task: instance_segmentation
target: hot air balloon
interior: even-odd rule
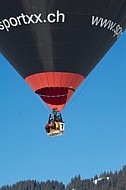
[[[72,96],[78,87],[84,80],[110,48],[113,45],[123,32],[126,26],[126,0],[69,0],[17,0],[0,0],[0,51],[11,64],[30,86],[36,94],[38,94],[41,98],[53,111],[53,117],[60,113]],[[52,133],[48,131],[53,128],[48,126],[47,124],[46,129],[51,136],[55,130],[54,128]],[[63,121],[59,131],[64,132],[64,124]]]

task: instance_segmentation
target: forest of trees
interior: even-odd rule
[[[94,176],[94,178],[90,179],[81,179],[80,175],[76,176],[73,178],[72,178],[70,183],[66,186],[61,182],[55,181],[51,181],[49,180],[45,182],[38,182],[35,180],[33,180],[21,181],[11,186],[4,186],[0,188],[0,190],[126,190],[126,166],[124,166],[123,169],[118,172],[116,171],[115,173],[109,172],[105,173],[107,172],[102,173],[100,176]]]

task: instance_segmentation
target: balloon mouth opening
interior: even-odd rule
[[[50,109],[57,108],[59,112],[60,111],[63,109],[70,99],[74,93],[77,88],[81,83],[84,79],[85,78],[81,75],[75,73],[57,72],[47,72],[43,73],[37,73],[29,76],[24,79],[27,81],[28,85],[29,84],[36,94],[38,94],[40,97],[47,105]]]
[[[43,100],[45,103],[55,105],[61,105],[66,103],[68,95],[69,88],[67,87],[44,87],[46,88],[42,88],[35,91],[35,93],[39,95]]]

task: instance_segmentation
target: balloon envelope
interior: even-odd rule
[[[106,53],[123,32],[126,26],[126,0],[94,0],[96,1],[88,0],[80,0],[76,1],[74,0],[70,1],[66,0],[61,1],[57,0],[0,0],[0,51],[31,87],[43,100],[50,108],[57,108],[60,112],[67,103],[77,88]]]

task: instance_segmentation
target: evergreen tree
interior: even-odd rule
[[[51,181],[49,180],[45,182],[38,182],[35,180],[33,180],[21,181],[11,186],[4,186],[0,188],[0,190],[126,190],[126,166],[124,166],[123,169],[118,172],[117,171],[113,174],[112,172],[105,172],[101,174],[100,174],[99,178],[96,174],[93,179],[81,179],[80,175],[76,176],[73,178],[72,178],[70,183],[65,187],[65,185],[61,182],[51,180],[53,181]]]

